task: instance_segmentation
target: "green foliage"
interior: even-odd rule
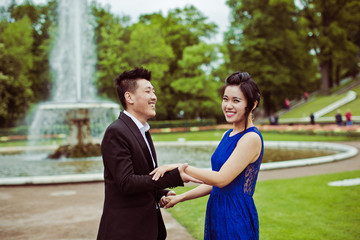
[[[157,121],[150,121],[149,123],[151,127],[151,129],[166,128],[170,128],[187,127],[208,126],[214,126],[216,123],[215,119],[204,119],[200,120],[185,120]]]
[[[179,100],[175,108],[177,112],[183,111],[186,118],[192,118],[196,117],[199,118],[205,115],[214,115],[214,113],[221,116],[220,98],[218,94],[218,90],[222,84],[204,72],[204,68],[209,68],[211,63],[216,60],[217,56],[216,46],[203,43],[199,43],[201,44],[190,46],[184,49],[183,58],[179,62],[181,76],[173,81],[171,84],[175,92],[179,94]]]
[[[304,91],[313,92],[321,86],[320,72],[314,67],[319,64],[323,80],[329,77],[329,86],[338,84],[338,80],[341,76],[356,75],[359,71],[359,57],[357,53],[360,45],[360,3],[355,0],[338,1],[306,0],[297,1],[297,7],[293,1],[279,0],[227,0],[231,12],[231,26],[226,36],[224,45],[209,44],[206,40],[212,38],[218,27],[192,5],[171,10],[165,15],[158,13],[142,15],[136,23],[131,23],[129,15],[117,16],[111,13],[107,7],[102,7],[100,1],[91,1],[92,12],[96,20],[95,39],[97,47],[96,84],[100,96],[117,101],[117,96],[113,81],[117,75],[136,66],[146,67],[153,72],[153,84],[156,88],[158,99],[156,120],[174,119],[211,118],[222,119],[218,90],[225,78],[234,71],[248,71],[258,84],[262,93],[262,106],[268,114],[281,108],[285,97],[292,99],[300,97]],[[30,105],[49,98],[52,82],[49,69],[49,53],[56,36],[53,34],[57,24],[57,0],[52,0],[42,5],[35,5],[30,1],[25,1],[22,5],[13,0],[9,7],[0,7],[0,86],[1,90],[0,117],[0,127],[11,126],[22,120]]]
[[[1,81],[0,79],[1,97],[1,103],[0,126],[13,126],[24,117],[31,103],[47,99],[49,95],[50,84],[48,59],[49,45],[49,31],[54,15],[54,8],[56,5],[53,0],[43,6],[36,6],[27,0],[23,5],[16,5],[14,1],[5,12],[1,13],[3,16],[0,21],[0,60],[1,64],[0,69]]]
[[[175,119],[182,110],[185,114],[181,117],[190,118],[197,116],[200,117],[213,117],[217,115],[218,108],[213,109],[213,103],[215,99],[209,100],[209,96],[201,92],[197,99],[190,99],[188,94],[184,94],[186,91],[179,91],[179,87],[188,89],[194,87],[194,83],[203,85],[206,80],[206,90],[211,93],[213,82],[209,65],[209,56],[212,62],[217,60],[211,50],[215,50],[214,46],[203,43],[202,39],[210,37],[216,30],[216,25],[206,22],[207,18],[192,5],[183,9],[175,9],[170,11],[165,18],[160,14],[143,15],[140,19],[140,23],[145,23],[147,31],[153,31],[157,33],[156,37],[160,39],[163,38],[166,45],[170,47],[173,54],[172,58],[168,58],[166,64],[168,68],[164,72],[165,68],[158,64],[153,67],[156,71],[158,66],[161,68],[157,71],[164,74],[158,78],[153,82],[157,89],[157,94],[158,98],[156,119]],[[167,47],[162,49],[164,55],[170,56]],[[193,77],[192,81],[183,81],[189,74]],[[196,63],[194,66],[190,64],[191,58],[196,58]],[[136,54],[144,54],[139,51],[144,49],[137,45],[138,50]],[[155,52],[147,48],[143,51],[152,53]],[[151,61],[155,63],[161,58],[155,58]],[[155,29],[151,30],[155,26],[160,28],[161,32]],[[199,97],[204,100],[199,106]],[[207,54],[204,56],[198,56],[201,52]],[[184,70],[184,66],[192,68]],[[207,71],[200,66],[206,66]],[[204,50],[198,49],[200,45]],[[198,80],[193,78],[198,76]],[[204,61],[201,63],[197,60]]]
[[[109,12],[109,8],[104,8],[94,0],[91,4],[92,12],[96,19],[95,38],[97,47],[96,84],[101,97],[117,100],[117,96],[113,81],[117,75],[136,66],[143,66],[152,71],[153,83],[157,90],[158,99],[156,119],[176,119],[180,109],[186,109],[185,117],[190,118],[195,116],[204,117],[213,117],[219,115],[220,110],[215,104],[218,99],[216,93],[220,72],[211,65],[218,60],[216,46],[205,44],[203,40],[212,36],[216,31],[217,26],[213,23],[208,23],[207,18],[193,6],[188,6],[183,9],[175,9],[170,11],[166,17],[157,13],[141,16],[138,22],[131,24],[129,16],[117,16]],[[2,101],[1,106],[1,121],[0,126],[13,126],[17,121],[21,120],[31,104],[48,99],[52,84],[49,67],[49,54],[56,37],[55,32],[58,24],[57,11],[57,1],[53,0],[43,5],[35,5],[28,1],[18,5],[15,1],[8,7],[1,7],[0,12],[0,48]],[[183,91],[177,86],[171,84],[176,81],[187,89],[193,89],[192,84],[196,83],[198,91],[191,93],[191,97],[199,94],[193,103],[186,98],[187,103],[179,103],[179,99],[184,99]],[[191,81],[181,82],[187,67],[191,67]],[[21,107],[9,104],[10,99],[15,99]],[[23,19],[27,19],[27,33],[23,34],[25,23]],[[24,94],[15,98],[14,92],[23,92]],[[12,109],[16,114],[8,114],[7,108]],[[15,87],[13,83],[18,81],[22,83]],[[211,76],[212,71],[216,71],[217,76]],[[197,63],[190,64],[193,59]]]
[[[296,7],[292,1],[283,1],[245,0],[240,2],[230,0],[226,3],[232,8],[232,24],[230,29],[226,35],[226,39],[230,57],[230,66],[235,71],[237,70],[249,72],[250,74],[258,84],[263,97],[263,105],[266,113],[268,114],[281,108],[285,97],[294,98],[301,95],[304,91],[308,91],[310,87],[314,82],[312,81],[315,70],[312,57],[307,54],[308,50],[306,43],[306,36],[301,35],[302,27],[299,23],[299,19],[294,14]]]
[[[5,126],[12,126],[17,119],[23,117],[32,99],[33,95],[31,88],[31,81],[29,81],[28,75],[33,63],[33,56],[31,51],[33,42],[31,23],[29,17],[25,17],[17,22],[9,23],[0,36],[0,116],[0,125]]]
[[[156,23],[147,25],[143,23],[139,23],[132,26],[130,40],[127,51],[128,57],[128,61],[131,66],[144,66],[152,71],[152,78],[161,80],[169,69],[168,61],[169,62],[173,61],[174,55],[172,49],[169,45],[167,45],[162,33],[161,26]]]
[[[302,7],[301,13],[305,20],[305,23],[308,30],[308,39],[312,50],[316,55],[322,75],[321,86],[322,93],[326,94],[330,93],[330,89],[334,84],[338,85],[342,74],[353,72],[359,72],[359,68],[357,64],[359,57],[357,53],[360,46],[359,41],[359,35],[360,27],[358,23],[360,22],[360,3],[356,0],[337,1],[333,0],[326,1],[320,0],[300,0]]]
[[[122,72],[130,68],[129,64],[126,60],[126,44],[128,31],[122,26],[127,22],[119,18],[115,17],[99,6],[93,6],[93,11],[97,24],[95,31],[98,61],[96,67],[97,82],[96,83],[100,95],[115,100],[117,99],[117,94],[114,85],[113,79]]]

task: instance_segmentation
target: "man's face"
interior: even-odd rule
[[[141,122],[144,124],[147,120],[155,116],[156,114],[155,109],[155,105],[157,101],[157,98],[155,94],[155,90],[150,81],[149,81],[145,79],[141,79],[137,80],[137,88],[135,92],[133,93],[129,93],[130,98],[130,102],[128,102],[128,104],[127,111],[135,117]]]

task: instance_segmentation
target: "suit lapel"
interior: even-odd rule
[[[145,134],[146,137],[148,141],[152,154],[153,157],[155,162],[155,167],[158,167],[157,160],[156,152],[154,147],[152,139],[149,131],[148,130]]]
[[[119,118],[119,119],[123,120],[126,125],[127,125],[134,135],[140,145],[143,152],[145,154],[146,160],[149,166],[150,170],[154,169],[152,158],[146,143],[139,129],[132,119],[122,112],[121,111]],[[148,140],[152,152],[155,156],[155,152],[152,141],[151,140],[151,144],[149,140]],[[155,164],[156,162],[156,157],[154,156]]]

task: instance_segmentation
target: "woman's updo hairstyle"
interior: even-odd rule
[[[245,109],[245,130],[247,127],[249,115],[255,104],[257,100],[257,104],[255,108],[259,107],[261,97],[260,96],[260,92],[257,85],[247,72],[239,72],[239,71],[232,74],[225,80],[225,84],[224,85],[221,89],[221,94],[223,97],[226,87],[231,86],[239,86],[240,89],[244,95],[247,100],[247,106]]]

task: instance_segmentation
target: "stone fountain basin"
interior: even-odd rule
[[[102,101],[95,101],[93,102],[50,102],[39,105],[39,109],[44,110],[64,109],[99,109],[103,108],[108,109],[114,108],[115,109],[120,109],[119,105],[115,103]]]
[[[277,162],[262,163],[260,170],[267,170],[303,166],[331,162],[350,158],[358,154],[357,148],[343,144],[318,142],[304,142],[282,141],[265,141],[265,148],[276,148],[299,149],[299,148],[326,149],[337,152],[335,154],[326,156]],[[0,185],[12,185],[35,184],[48,184],[63,183],[82,182],[103,181],[103,173],[88,173],[86,174],[71,174],[67,175],[45,176],[13,177],[0,178]],[[203,146],[216,147],[219,143],[216,141],[180,141],[176,142],[155,142],[155,147],[168,146]],[[6,147],[0,148],[0,154],[6,154],[20,152],[27,150],[36,152],[41,151],[51,151],[57,148],[57,146],[37,146],[33,147]],[[96,161],[100,161],[101,157],[98,157]],[[64,161],[72,161],[71,159]],[[100,168],[98,172],[102,171]]]

